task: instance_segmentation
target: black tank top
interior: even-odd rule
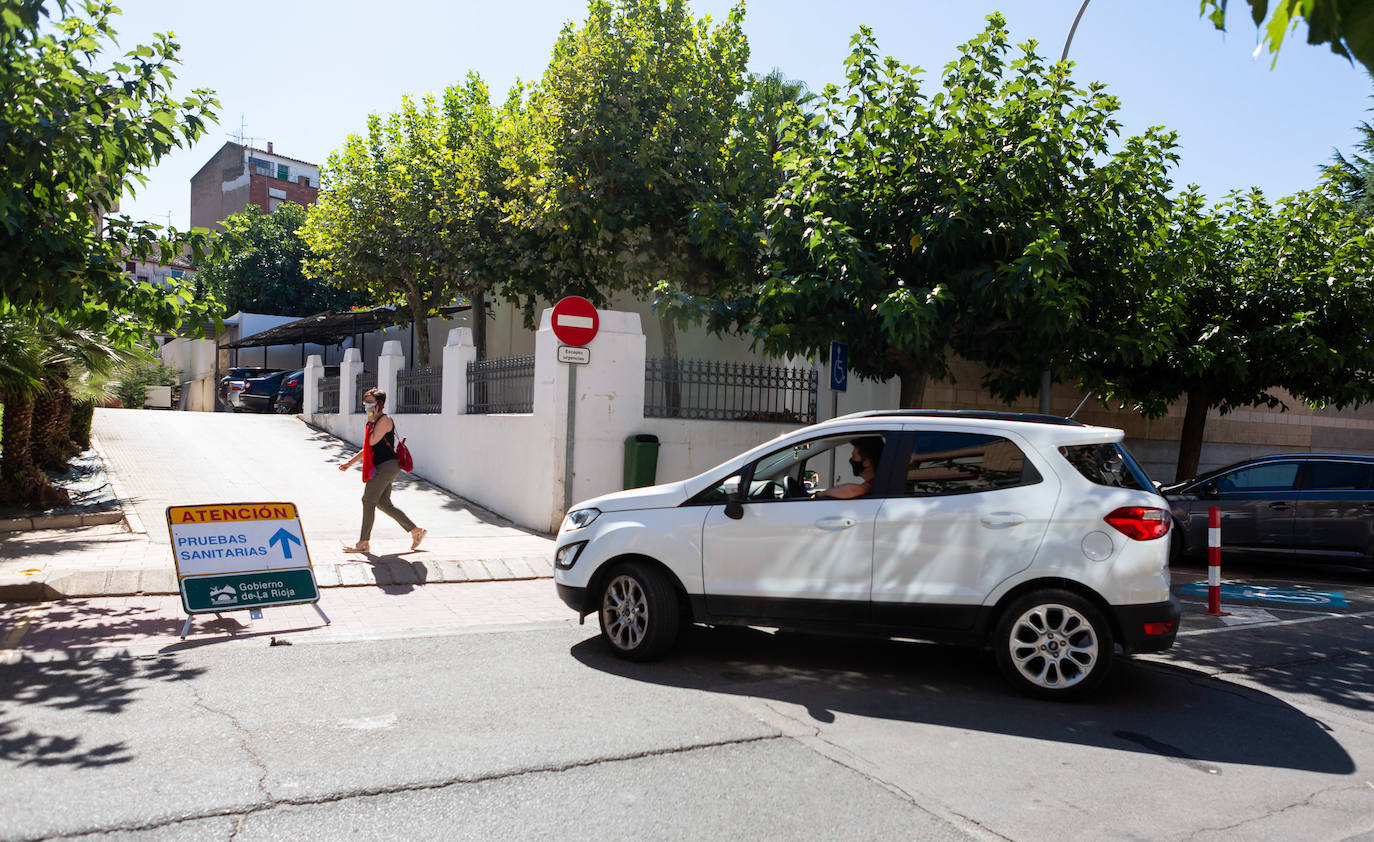
[[[378,443],[371,445],[372,461],[374,466],[398,459],[395,452],[394,421],[393,428],[388,431]],[[380,423],[380,419],[376,423]]]

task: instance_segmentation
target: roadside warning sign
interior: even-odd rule
[[[289,503],[233,503],[167,507],[167,520],[183,606],[188,614],[263,608],[269,606],[318,602],[319,595],[296,505]]]

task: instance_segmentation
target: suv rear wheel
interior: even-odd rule
[[[1111,629],[1102,613],[1089,601],[1069,591],[1048,589],[1030,593],[1014,601],[1003,614],[995,633],[994,646],[999,666],[1007,680],[1023,692],[1040,698],[1056,700],[1076,699],[1089,693],[1105,679],[1113,658],[1114,644]]]
[[[613,569],[602,588],[598,613],[601,633],[617,656],[631,661],[646,661],[659,657],[668,651],[674,643],[680,627],[680,611],[674,588],[663,574],[644,564],[627,562]]]

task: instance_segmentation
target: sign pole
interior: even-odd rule
[[[565,516],[572,504],[572,488],[574,468],[574,440],[575,428],[577,365],[569,363],[566,438],[564,489],[564,504]]]
[[[1227,616],[1228,612],[1222,611],[1220,601],[1220,567],[1221,545],[1221,511],[1219,507],[1213,505],[1209,510],[1208,551],[1208,609],[1206,613],[1213,616]]]

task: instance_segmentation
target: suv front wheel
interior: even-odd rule
[[[625,563],[616,567],[605,581],[601,592],[598,611],[601,633],[617,656],[631,661],[646,661],[659,657],[668,651],[675,641],[680,625],[679,607],[674,588],[664,575],[651,567],[638,563]]]
[[[1076,699],[1089,693],[1105,679],[1113,658],[1114,643],[1110,627],[1102,613],[1089,601],[1069,591],[1048,589],[1030,593],[1014,601],[1003,614],[995,633],[994,646],[999,666],[1007,680],[1024,693],[1046,699],[1061,700]]]

